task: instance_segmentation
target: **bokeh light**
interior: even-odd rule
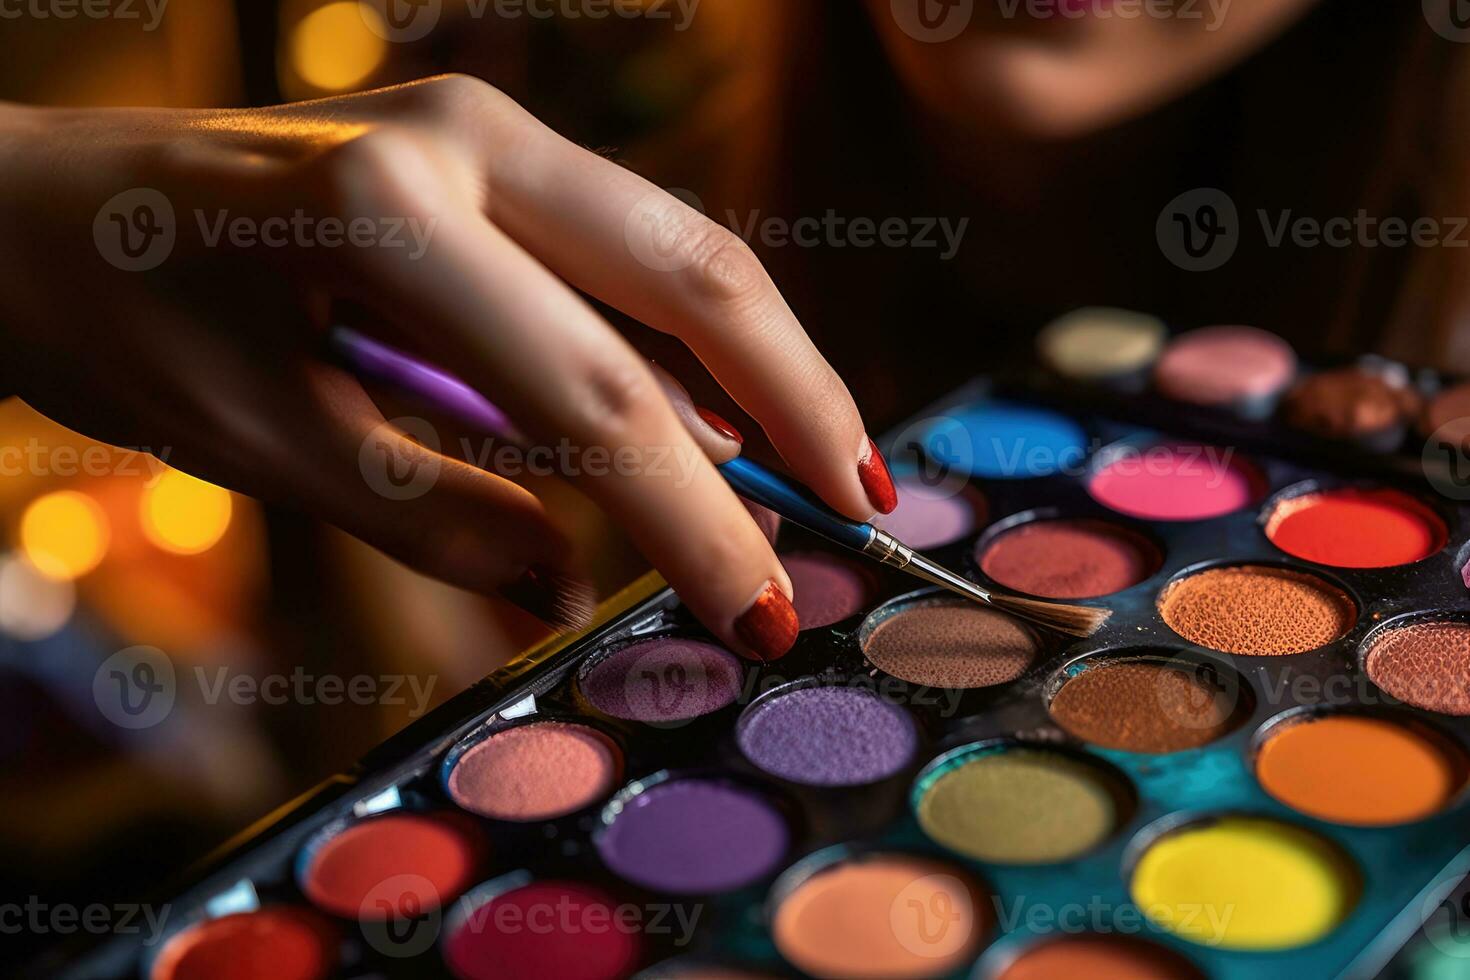
[[[13,554],[0,556],[0,632],[22,641],[39,641],[56,633],[68,622],[74,610],[76,601],[75,588],[69,580],[51,578],[42,574],[24,557]]]
[[[289,38],[289,58],[292,69],[305,82],[323,91],[341,91],[351,89],[368,79],[386,58],[385,25],[381,36],[370,27],[366,18],[381,17],[371,6],[351,0],[338,0],[314,10],[296,25]]]
[[[76,491],[57,491],[38,498],[27,507],[20,521],[20,541],[23,552],[32,565],[43,574],[53,579],[70,580],[82,576],[96,567],[106,554],[110,538],[109,526],[101,508],[91,497]]]
[[[157,547],[175,554],[188,555],[202,553],[218,543],[228,528],[232,514],[232,500],[228,491],[177,470],[169,470],[160,476],[156,483],[144,491],[141,500],[141,521],[145,535]]]

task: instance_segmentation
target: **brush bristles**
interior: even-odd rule
[[[1001,594],[991,594],[991,605],[1037,624],[1077,637],[1089,637],[1099,630],[1112,614],[1112,609],[1061,604]]]
[[[554,597],[549,616],[544,617],[546,622],[562,633],[579,631],[591,623],[596,611],[596,592],[590,584],[580,579],[560,574],[549,575],[547,584],[553,589]]]

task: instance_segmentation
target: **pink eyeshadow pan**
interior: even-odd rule
[[[1291,382],[1296,372],[1296,357],[1290,346],[1274,334],[1249,326],[1214,326],[1191,331],[1175,339],[1166,349],[1156,366],[1156,383],[1161,392],[1177,400],[1203,405],[1222,406],[1275,396]]]
[[[1187,444],[1163,443],[1123,455],[1104,465],[1088,482],[1088,491],[1096,501],[1117,512],[1146,520],[1169,521],[1203,520],[1231,513],[1254,503],[1263,491],[1263,480],[1253,466],[1216,448]]]
[[[865,610],[877,595],[877,582],[869,570],[857,562],[819,552],[794,552],[781,554],[780,559],[791,580],[794,594],[793,603],[802,629],[818,628],[832,625]]]
[[[450,773],[446,788],[451,797],[461,808],[491,819],[526,822],[554,819],[590,806],[608,795],[621,778],[622,760],[620,751],[610,739],[589,726],[557,721],[542,721],[503,729],[464,752]]]
[[[875,518],[872,523],[911,547],[922,550],[947,545],[972,533],[985,519],[987,508],[984,498],[972,488],[966,487],[955,493],[943,487],[931,487],[916,479],[902,479],[897,482],[898,506],[892,513]]]

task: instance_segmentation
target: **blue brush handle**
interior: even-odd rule
[[[874,528],[869,524],[851,521],[831,510],[807,489],[745,457],[737,457],[717,467],[738,494],[773,511],[782,517],[827,539],[861,552],[874,537]]]

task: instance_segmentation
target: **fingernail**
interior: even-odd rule
[[[734,622],[735,631],[743,643],[761,660],[767,662],[779,659],[787,653],[795,642],[799,629],[798,617],[790,601],[774,582],[768,582],[751,604]]]
[[[696,407],[697,413],[702,420],[721,435],[734,441],[742,446],[744,441],[740,433],[726,420],[715,412],[703,407]]]
[[[867,444],[868,453],[858,461],[858,476],[870,502],[878,512],[889,515],[896,507],[898,502],[896,489],[887,463],[875,443],[869,438]]]
[[[534,564],[516,580],[500,587],[498,591],[501,596],[528,611],[560,632],[577,631],[588,625],[594,616],[596,605],[595,592],[590,583],[545,565]]]

